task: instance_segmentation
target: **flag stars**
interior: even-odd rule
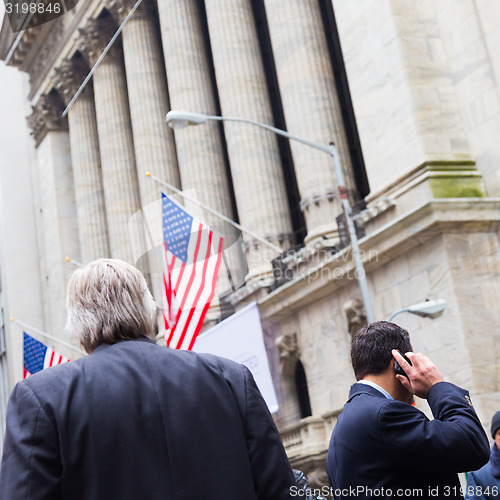
[[[186,263],[188,255],[188,249],[192,226],[193,218],[167,197],[163,197],[163,233],[166,244],[168,250]]]
[[[31,373],[35,373],[43,369],[43,365],[47,347],[30,336],[25,333],[24,336],[24,363],[27,370]]]

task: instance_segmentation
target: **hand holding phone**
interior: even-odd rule
[[[397,377],[399,381],[408,391],[421,398],[425,399],[430,388],[435,384],[444,380],[443,376],[431,360],[427,357],[420,353],[409,352],[405,355],[396,350],[392,350],[392,354],[402,373],[397,372]],[[393,367],[396,371],[396,366]]]
[[[397,361],[396,359],[394,362],[394,370],[396,374],[402,375],[409,379],[408,375],[406,373],[401,367]],[[399,354],[407,361],[410,366],[412,366],[412,362],[410,360],[405,354],[401,353]]]

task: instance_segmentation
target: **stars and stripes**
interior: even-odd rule
[[[59,354],[51,348],[38,341],[26,333],[24,332],[24,378],[25,378],[46,368],[66,362],[70,361],[69,359]]]
[[[186,212],[184,208],[162,193],[162,211],[164,242],[164,318],[166,331],[165,338],[167,346],[178,349],[191,350],[202,325],[209,306],[214,296],[223,247],[223,238],[217,235],[204,224]]]

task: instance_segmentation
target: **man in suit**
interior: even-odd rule
[[[497,411],[493,417],[491,423],[491,435],[494,441],[490,451],[490,458],[487,464],[479,470],[470,472],[468,476],[467,489],[465,496],[465,500],[491,500],[500,498],[500,411]]]
[[[444,380],[437,367],[425,355],[413,353],[408,332],[395,324],[384,322],[375,322],[360,329],[352,338],[351,357],[357,383],[351,387],[349,398],[333,430],[327,458],[327,471],[335,500],[351,497],[359,498],[435,498],[440,499],[463,498],[457,473],[478,468],[485,464],[489,457],[488,440],[474,409],[468,392]],[[432,421],[411,404],[414,395],[427,400],[434,416]],[[408,361],[399,353],[406,353]],[[396,360],[400,367],[395,366]]]
[[[289,499],[294,478],[276,427],[250,372],[246,367],[222,358],[160,347],[153,340],[156,307],[141,272],[124,262],[115,260],[98,260],[75,272],[69,281],[67,302],[69,331],[78,335],[82,345],[90,355],[75,361],[44,370],[17,384],[13,391],[8,406],[6,435],[0,479],[0,498],[4,500],[72,500],[249,499]]]

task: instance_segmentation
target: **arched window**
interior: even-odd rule
[[[299,359],[296,364],[295,373],[295,382],[296,390],[299,404],[301,419],[312,415],[309,396],[306,375],[302,364]]]

